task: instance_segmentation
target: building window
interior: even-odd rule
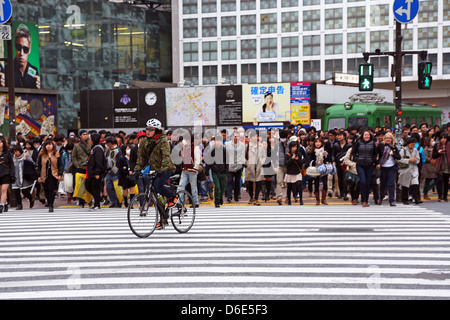
[[[389,25],[389,18],[390,14],[389,9],[390,11],[390,6],[388,5],[372,5],[370,8],[370,22],[372,27],[379,26],[385,26]]]
[[[261,83],[276,82],[278,81],[277,68],[277,63],[262,63],[261,66]]]
[[[374,77],[376,78],[385,77],[389,77],[390,75],[389,61],[389,57],[371,57],[370,62],[374,64]]]
[[[365,8],[366,7],[363,6],[359,7],[352,7],[348,8],[348,16],[347,20],[348,28],[356,28],[365,27],[366,13]]]
[[[418,49],[428,49],[437,48],[438,46],[438,28],[436,27],[430,27],[428,28],[419,28],[418,33]]]
[[[299,67],[299,63],[295,61],[296,62],[283,62],[282,65],[282,81],[285,82],[295,82],[299,81],[299,70],[298,72]]]
[[[444,53],[443,56],[443,74],[450,74],[450,53]]]
[[[221,24],[222,36],[235,36],[237,31],[236,26],[236,17],[234,16],[229,16],[225,17],[222,17],[221,20]]]
[[[262,59],[269,58],[277,58],[277,43],[278,39],[276,38],[263,38],[265,39],[261,39],[261,57]]]
[[[342,0],[325,0],[325,4],[329,4],[342,3]]]
[[[308,11],[304,11],[303,14],[303,30],[306,31],[320,30],[320,10],[310,10]]]
[[[325,36],[325,54],[327,55],[338,54],[342,54],[343,52],[343,35],[341,34],[328,34],[326,35]]]
[[[298,12],[294,11],[295,12],[290,12],[282,13],[282,32],[284,33],[293,32],[297,32],[299,29],[299,25],[298,18],[299,20]]]
[[[325,79],[329,79],[333,77],[334,73],[342,73],[343,69],[342,61],[341,59],[338,59],[334,60],[325,60]]]
[[[282,0],[282,7],[297,7],[299,4],[299,0]]]
[[[237,65],[222,65],[222,78],[232,81],[232,83],[236,84],[237,82]]]
[[[303,55],[306,56],[320,55],[320,36],[316,35],[312,36],[304,36],[303,39]]]
[[[245,11],[246,10],[256,10],[256,1],[252,0],[241,0],[241,10]]]
[[[184,62],[194,62],[198,61],[198,42],[195,42],[191,43],[185,43],[183,44],[184,50]]]
[[[198,36],[198,20],[196,19],[184,19],[183,22],[183,37],[186,38],[197,38]]]
[[[312,61],[304,61],[303,64],[303,80],[306,81],[320,81],[321,75],[320,77],[321,71],[320,66],[320,62],[319,60],[316,60]]]
[[[430,0],[426,1],[421,1],[420,5],[419,16],[419,23],[437,22],[438,20],[438,13],[439,1],[433,0]]]
[[[245,15],[241,16],[241,35],[247,35],[256,34],[256,15]]]
[[[276,33],[277,33],[277,15],[278,14],[275,13],[271,14],[261,14],[261,34]]]
[[[224,12],[232,12],[236,11],[237,6],[236,4],[236,0],[221,0],[221,11]]]
[[[183,14],[196,14],[197,12],[198,2],[195,0],[183,0]]]
[[[350,53],[356,53],[365,52],[365,39],[366,33],[364,32],[356,32],[352,33],[348,33],[347,38],[347,52]]]
[[[230,41],[222,41],[222,60],[236,60],[237,58],[237,44],[236,40],[232,40]]]
[[[363,58],[352,58],[347,60],[347,73],[355,75],[358,74],[359,70],[359,65],[365,63],[365,62]]]
[[[450,46],[450,26],[446,26],[444,27],[443,28],[443,47],[445,48],[449,48]]]
[[[343,9],[339,8],[334,8],[336,9],[329,9],[325,10],[325,29],[329,30],[332,29],[342,29],[343,27]]]
[[[203,0],[201,1],[202,5],[202,13],[212,13],[217,12],[217,0]]]
[[[218,83],[218,79],[217,66],[203,66],[203,84],[205,85],[216,84]]]
[[[211,41],[213,42],[203,42],[202,45],[202,55],[203,61],[217,61],[217,42],[215,41]]]
[[[282,38],[282,57],[298,57],[299,55],[299,39],[296,35],[296,37],[286,37]]]
[[[260,4],[261,9],[272,9],[277,8],[277,0],[261,0],[260,2],[261,6]]]
[[[257,81],[257,69],[256,64],[242,64],[241,67],[241,83],[256,83]]]
[[[413,56],[411,55],[407,55],[403,57],[402,68],[403,66],[403,76],[413,76]]]
[[[184,67],[184,80],[188,82],[190,82],[195,85],[198,85],[199,83],[199,75],[198,68],[197,66],[193,66],[191,67]]]
[[[205,37],[217,37],[217,20],[214,16],[214,18],[203,18],[202,21],[202,36]]]
[[[437,75],[438,63],[438,55],[436,54],[428,54],[428,61],[430,61],[431,62],[433,66],[431,74],[433,75]]]
[[[249,39],[247,40],[241,40],[241,59],[256,59],[257,57],[256,53],[257,45],[256,40],[254,39]]]
[[[370,40],[371,44],[370,45],[371,51],[376,51],[374,50],[380,49],[381,51],[385,51],[389,50],[389,31],[373,31],[371,32],[370,33]]]
[[[413,44],[414,46],[413,37],[413,29],[405,29],[407,30],[403,30],[403,40],[402,42],[403,50],[413,50]],[[395,36],[396,32],[394,29],[393,37],[395,40]]]
[[[322,0],[303,0],[303,6],[319,5],[320,5],[320,1]]]

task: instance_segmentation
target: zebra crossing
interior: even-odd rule
[[[138,239],[129,231],[125,209],[103,209],[100,213],[80,209],[58,210],[53,213],[37,210],[17,212],[11,211],[0,215],[0,299],[247,299],[450,299],[450,216],[414,206],[382,207],[374,206],[366,209],[352,206],[297,206],[274,207],[224,206],[219,209],[204,207],[199,208],[193,229],[187,234],[179,234],[171,227],[154,233],[149,239]]]

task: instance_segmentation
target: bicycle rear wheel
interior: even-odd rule
[[[178,193],[179,199],[177,203],[174,207],[170,209],[171,211],[171,220],[172,224],[176,231],[180,233],[187,233],[192,227],[194,223],[196,211],[194,203],[192,196],[188,192],[184,191],[179,191]],[[183,201],[180,200],[183,198]]]
[[[135,196],[131,201],[128,208],[128,223],[131,230],[137,237],[142,238],[146,238],[150,236],[155,230],[158,220],[158,214],[157,210],[154,206],[150,206],[150,200],[147,194],[142,193]]]

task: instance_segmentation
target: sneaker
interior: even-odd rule
[[[170,198],[169,199],[167,203],[166,202],[166,206],[167,208],[171,208],[174,207],[177,203],[179,198],[177,195],[176,197]]]
[[[168,223],[167,221],[161,222],[162,221],[158,222],[157,227],[156,225],[156,230],[161,230],[165,228],[166,225],[167,227]]]
[[[102,209],[98,206],[94,206],[94,207],[89,208],[89,211],[98,211]]]

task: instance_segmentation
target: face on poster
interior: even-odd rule
[[[290,83],[275,83],[273,84],[262,84],[244,85],[242,86],[243,94],[243,122],[256,124],[267,122],[281,122],[290,121]]]
[[[41,89],[40,73],[39,50],[39,32],[37,24],[13,21],[12,27],[13,39],[14,74],[15,78],[15,87],[20,88]],[[6,69],[3,65],[1,72],[1,86],[7,86],[7,80]],[[7,54],[5,51],[5,57]]]

